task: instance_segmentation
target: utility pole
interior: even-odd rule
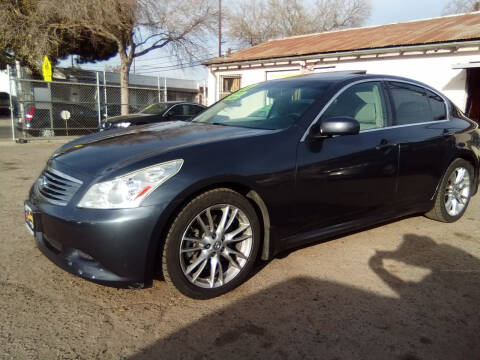
[[[222,0],[219,0],[218,11],[218,57],[221,57],[222,55]]]

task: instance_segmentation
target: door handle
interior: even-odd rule
[[[387,140],[386,139],[382,139],[379,145],[376,146],[377,151],[378,150],[381,150],[387,148],[396,146],[396,144],[391,143]]]

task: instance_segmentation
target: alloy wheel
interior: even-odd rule
[[[251,222],[242,210],[230,204],[221,204],[208,207],[194,217],[183,234],[180,244],[179,254],[181,267],[184,275],[191,283],[202,288],[218,288],[233,280],[243,269],[252,253],[253,245],[253,235]]]
[[[467,169],[463,167],[460,167],[455,169],[449,177],[445,192],[445,208],[447,212],[450,216],[458,216],[465,208],[468,203],[470,196],[470,190],[471,184],[470,179],[470,175]]]

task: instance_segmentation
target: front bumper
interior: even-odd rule
[[[63,269],[75,275],[100,284],[117,287],[142,287],[151,283],[153,274],[154,261],[159,240],[155,238],[161,215],[164,210],[163,206],[150,206],[131,209],[106,210],[83,209],[58,206],[42,203],[36,203],[31,199],[25,203],[33,210],[35,223],[34,234],[38,247],[50,260]]]

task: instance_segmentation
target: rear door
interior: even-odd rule
[[[454,140],[451,134],[451,124],[448,118],[447,104],[442,97],[430,90],[412,84],[394,81],[387,82],[391,100],[393,113],[393,140],[400,146],[399,178],[396,204],[405,207],[416,207],[429,202],[449,162],[449,151],[454,145]]]

